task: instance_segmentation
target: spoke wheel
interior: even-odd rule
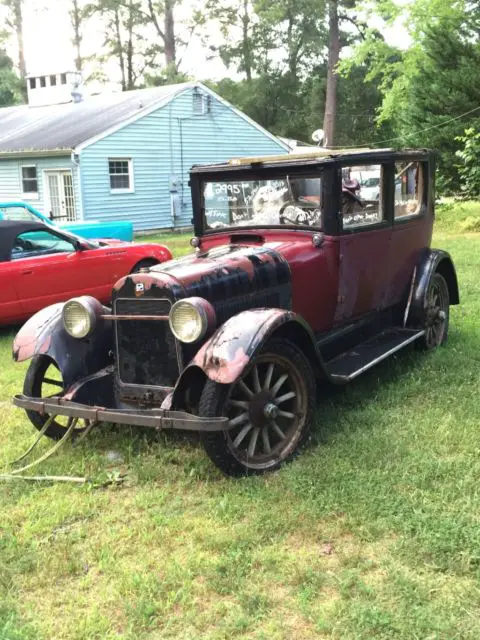
[[[65,389],[61,373],[53,360],[47,356],[41,355],[32,359],[26,375],[23,389],[23,393],[31,397],[40,398],[47,398],[62,395]],[[47,429],[45,434],[52,439],[57,440],[61,439],[65,433],[68,427],[68,418],[63,416],[58,416]],[[33,425],[40,431],[49,417],[48,414],[42,415],[33,411],[26,410],[26,414]],[[86,429],[89,423],[89,420],[79,420],[73,434],[78,435]]]
[[[253,361],[241,378],[231,385],[222,385],[209,381],[205,385],[200,403],[200,414],[206,416],[226,415],[229,419],[229,429],[221,433],[204,433],[205,450],[214,463],[228,475],[240,476],[250,473],[260,473],[274,469],[293,456],[306,437],[311,422],[315,392],[314,376],[309,362],[299,348],[287,340],[274,339],[270,341],[265,348]]]
[[[448,334],[449,316],[449,293],[447,283],[441,274],[435,272],[430,281],[425,298],[424,311],[424,324],[425,334],[419,346],[427,351],[435,348],[446,342]]]

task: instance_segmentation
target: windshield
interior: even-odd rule
[[[266,179],[244,180],[206,181],[203,185],[203,199],[206,230],[214,230],[227,227],[256,227],[288,225],[289,226],[321,228],[321,177],[317,176],[297,177],[282,176]]]

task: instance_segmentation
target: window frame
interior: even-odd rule
[[[383,217],[381,221],[369,224],[354,226],[344,227],[343,222],[343,216],[341,212],[342,169],[363,166],[357,162],[343,163],[337,168],[337,178],[339,187],[338,210],[338,220],[339,222],[338,235],[347,235],[368,232],[389,227],[392,223],[388,205],[389,201],[389,183],[390,179],[389,162],[378,160],[375,164],[379,164],[381,171],[381,196],[379,200]]]
[[[22,198],[25,200],[39,200],[40,197],[39,186],[40,181],[39,176],[38,166],[35,164],[22,164],[20,167],[20,174],[21,186]],[[37,191],[24,191],[24,180],[28,180],[31,181],[35,180],[37,185]],[[23,173],[23,169],[30,169],[35,168],[35,178],[24,178]]]
[[[426,161],[406,158],[396,158],[393,164],[392,187],[392,194],[393,198],[392,209],[392,221],[395,226],[407,223],[410,221],[418,219],[426,215],[428,208],[428,186],[427,182],[428,178],[428,164]],[[401,162],[410,163],[415,162],[420,166],[422,174],[422,191],[421,198],[419,198],[419,204],[416,211],[407,215],[397,217],[395,214],[395,184],[396,164]]]
[[[109,184],[110,194],[117,195],[131,193],[135,192],[134,180],[134,176],[133,159],[128,157],[108,157],[107,162],[108,170]],[[110,174],[110,162],[127,162],[128,166],[129,188],[112,188],[111,181],[112,175],[128,175],[126,174]]]

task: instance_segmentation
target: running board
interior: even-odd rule
[[[335,358],[326,364],[327,371],[333,382],[340,383],[349,382],[370,368],[424,335],[425,331],[400,328],[391,328],[364,342]]]

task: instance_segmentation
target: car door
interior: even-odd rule
[[[10,263],[16,274],[14,285],[17,297],[25,315],[30,315],[48,305],[67,299],[71,294],[79,277],[84,277],[77,273],[75,260],[76,248],[73,240],[46,229],[29,230],[18,234],[14,240],[12,250]]]
[[[394,214],[390,258],[390,284],[388,296],[392,305],[407,299],[410,285],[415,267],[418,263],[421,252],[430,245],[433,225],[433,204],[428,202],[428,163],[406,159],[396,161],[394,167],[394,203],[393,210]]]
[[[389,278],[389,258],[392,230],[390,218],[387,214],[386,185],[386,169],[382,164],[366,167],[360,166],[348,167],[351,176],[366,171],[379,177],[379,192],[370,200],[360,200],[349,190],[343,187],[340,216],[339,257],[339,280],[337,306],[335,316],[336,325],[361,316],[373,311],[380,311],[386,307]],[[348,175],[344,175],[344,179],[348,179]]]
[[[15,280],[17,276],[18,266],[10,261],[0,262],[0,324],[7,324],[21,321],[24,316],[23,308],[18,298],[15,286]]]

